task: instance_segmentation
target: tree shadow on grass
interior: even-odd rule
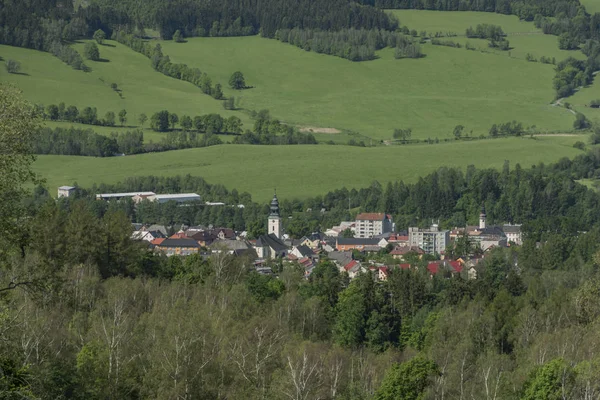
[[[99,60],[95,60],[95,62],[100,62],[105,63],[110,62],[110,60],[102,58],[97,59]]]
[[[11,74],[15,75],[30,76],[30,74],[23,72],[12,72]]]
[[[101,46],[111,47],[115,48],[113,47],[117,47],[113,44],[107,43],[102,43]]]

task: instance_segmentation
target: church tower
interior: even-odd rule
[[[278,199],[275,193],[270,205],[270,213],[268,219],[268,234],[274,234],[277,238],[281,238],[282,231],[281,226],[282,224],[279,210],[279,206]]]
[[[485,205],[486,204],[482,203],[482,207],[480,215],[479,224],[479,228],[482,230],[486,229],[486,216]]]

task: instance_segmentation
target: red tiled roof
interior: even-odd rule
[[[449,264],[454,270],[455,272],[460,273],[463,269],[463,264],[458,261],[450,261]]]
[[[299,258],[293,254],[289,253],[291,254],[288,254],[288,259],[292,260],[296,260]]]
[[[400,264],[399,266],[402,270],[406,270],[411,268],[411,267],[410,263],[402,263],[404,264]]]
[[[437,263],[429,263],[427,266],[428,271],[433,275],[437,274],[439,271],[439,264]]]
[[[177,239],[188,238],[188,236],[183,232],[178,232],[169,237],[171,239]]]
[[[365,220],[378,221],[383,220],[386,215],[383,213],[362,213],[357,215],[356,220]]]
[[[157,238],[153,240],[152,239],[151,244],[155,245],[159,245],[166,239],[164,238]]]
[[[380,267],[379,270],[381,272],[386,276],[388,276],[388,268],[386,267]]]
[[[358,264],[359,263],[355,260],[353,260],[346,265],[345,265],[344,269],[347,271],[348,271],[354,267],[354,266]]]
[[[306,257],[299,260],[299,263],[305,267],[312,265],[312,260],[309,259],[311,258]]]

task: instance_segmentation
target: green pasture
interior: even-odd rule
[[[558,37],[551,35],[536,34],[534,35],[507,35],[511,49],[506,51],[490,48],[488,40],[462,37],[446,38],[441,38],[441,40],[450,40],[459,43],[464,46],[467,43],[483,52],[499,56],[515,58],[522,60],[526,60],[527,54],[531,54],[539,61],[541,57],[554,58],[557,63],[569,57],[572,57],[583,60],[587,58],[581,51],[577,50],[570,51],[566,50],[562,50],[558,48]]]
[[[596,109],[588,107],[591,101],[596,100],[600,100],[600,76],[596,75],[592,84],[579,90],[572,96],[564,100],[563,103],[569,103],[578,111],[582,112],[592,121],[600,123],[600,109]]]
[[[533,23],[519,20],[517,16],[483,12],[459,11],[455,12],[443,11],[417,10],[390,10],[389,12],[398,18],[402,26],[407,26],[410,30],[414,29],[420,32],[424,30],[430,34],[438,32],[448,33],[449,32],[459,35],[464,35],[467,28],[471,26],[474,28],[477,24],[489,24],[500,25],[506,34],[521,33],[534,33],[542,31],[535,27]]]
[[[22,89],[26,98],[33,103],[56,104],[63,102],[67,105],[76,105],[80,110],[87,106],[97,107],[100,119],[108,111],[119,112],[122,108],[128,111],[128,125],[138,125],[138,116],[144,112],[149,118],[154,112],[166,109],[181,116],[187,114],[192,116],[210,113],[219,113],[224,116],[238,115],[247,127],[252,126],[249,117],[243,113],[224,110],[221,103],[204,94],[192,84],[164,76],[151,68],[149,59],[114,41],[106,41],[107,45],[99,46],[102,62],[85,61],[87,65],[92,68],[91,72],[76,71],[51,54],[22,48],[0,45],[0,57],[20,61],[22,68],[22,75],[8,74],[4,68],[0,68],[0,81],[12,82]],[[123,99],[110,87],[111,83],[116,83],[122,92]],[[84,44],[80,42],[74,46],[78,51],[82,51]]]
[[[600,12],[600,0],[580,0],[580,3],[585,7],[587,12],[591,14],[592,14]]]
[[[475,135],[486,134],[493,123],[515,120],[550,131],[571,130],[573,115],[549,105],[555,95],[552,86],[553,66],[489,54],[431,45],[423,45],[426,58],[395,60],[391,48],[380,51],[378,60],[356,63],[336,57],[308,52],[278,41],[256,37],[239,37],[234,38],[190,38],[187,43],[161,42],[164,52],[170,55],[172,60],[197,66],[218,81],[225,83],[234,71],[239,70],[245,74],[247,83],[254,88],[239,91],[225,90],[226,95],[235,95],[241,107],[255,110],[269,109],[273,115],[290,124],[349,130],[377,139],[390,139],[394,128],[413,128],[413,138],[451,137],[454,126],[461,124]]]
[[[210,183],[220,183],[228,188],[251,193],[256,201],[268,201],[275,186],[282,198],[303,198],[323,194],[341,187],[358,188],[368,186],[374,179],[384,183],[395,180],[412,182],[442,166],[466,168],[470,163],[480,167],[501,167],[505,160],[527,167],[540,162],[552,162],[564,156],[572,157],[581,152],[571,146],[577,140],[586,140],[581,134],[565,137],[514,138],[447,143],[436,145],[421,144],[417,145],[363,148],[346,146],[259,146],[227,145],[123,157],[101,158],[66,156],[39,156],[34,166],[35,171],[47,180],[47,186],[53,194],[58,186],[76,183],[86,188],[95,183],[114,183],[130,176],[162,175],[167,176],[190,174],[203,177]]]

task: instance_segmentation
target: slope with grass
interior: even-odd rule
[[[470,26],[474,27],[478,24],[489,24],[500,25],[506,34],[523,33],[542,33],[532,23],[520,20],[517,16],[483,12],[461,11],[402,10],[390,10],[389,12],[398,18],[402,26],[407,26],[410,30],[414,29],[419,32],[424,30],[431,34],[438,32],[447,33],[453,33],[459,35],[465,35],[465,30]]]
[[[476,52],[430,45],[423,46],[427,58],[395,60],[391,49],[379,51],[380,58],[374,61],[355,63],[336,57],[307,52],[290,45],[258,37],[241,37],[237,38],[194,38],[185,43],[162,42],[164,51],[175,61],[200,66],[219,81],[226,81],[234,71],[239,70],[245,74],[247,83],[254,88],[240,91],[227,90],[225,94],[237,96],[242,106],[251,109],[270,109],[272,114],[289,123],[338,128],[354,131],[376,139],[390,139],[394,128],[413,128],[413,138],[451,137],[455,125],[462,124],[475,135],[486,134],[493,123],[515,120],[544,129],[556,131],[571,129],[573,117],[568,113],[549,105],[555,94],[552,88],[553,66]]]
[[[492,13],[463,11],[459,12],[430,11],[425,10],[392,10],[388,12],[398,17],[402,25],[405,25],[420,32],[425,31],[432,36],[438,32],[443,34],[452,33],[458,36],[448,38],[441,36],[445,40],[451,40],[463,44],[467,42],[486,51],[516,58],[525,59],[528,53],[538,59],[543,56],[555,59],[559,61],[571,56],[579,59],[586,59],[585,55],[579,51],[559,50],[558,45],[558,37],[551,35],[546,35],[531,22],[521,21],[517,16]],[[487,40],[466,38],[465,33],[466,29],[483,23],[488,24],[499,25],[507,35],[511,48],[509,52],[489,48]]]
[[[0,81],[12,82],[22,89],[26,98],[33,103],[56,104],[63,102],[68,105],[72,104],[81,109],[87,106],[97,107],[99,118],[109,111],[117,112],[122,109],[126,109],[128,113],[128,125],[138,125],[138,117],[142,112],[150,117],[152,113],[164,109],[183,115],[195,115],[211,113],[218,113],[224,116],[236,115],[242,119],[247,127],[251,127],[251,121],[244,113],[225,111],[220,102],[204,94],[192,84],[167,77],[152,69],[149,59],[114,41],[107,41],[107,45],[99,46],[102,62],[85,61],[87,65],[92,68],[91,72],[76,71],[50,54],[32,50],[0,45],[0,58],[18,60],[22,66],[22,75],[8,74],[4,68],[0,68]],[[110,88],[111,83],[116,83],[121,91],[122,98]],[[84,44],[80,42],[74,46],[78,51],[82,51]]]
[[[481,167],[500,167],[505,160],[527,167],[540,162],[552,162],[564,156],[572,157],[581,152],[571,146],[577,140],[586,140],[582,136],[574,135],[570,137],[513,138],[431,145],[421,145],[362,148],[343,146],[257,146],[229,145],[123,157],[99,158],[64,156],[40,156],[34,166],[37,172],[47,179],[47,186],[52,194],[61,185],[76,183],[86,188],[95,183],[115,183],[129,176],[163,175],[168,176],[188,174],[204,177],[210,183],[220,183],[228,188],[251,193],[256,201],[268,201],[275,186],[283,198],[303,198],[322,194],[341,187],[356,188],[368,186],[374,179],[384,183],[394,180],[403,180],[412,182],[442,166],[465,168],[469,163]]]
[[[600,0],[580,0],[580,3],[585,7],[587,12],[591,14],[598,13],[600,13]]]

